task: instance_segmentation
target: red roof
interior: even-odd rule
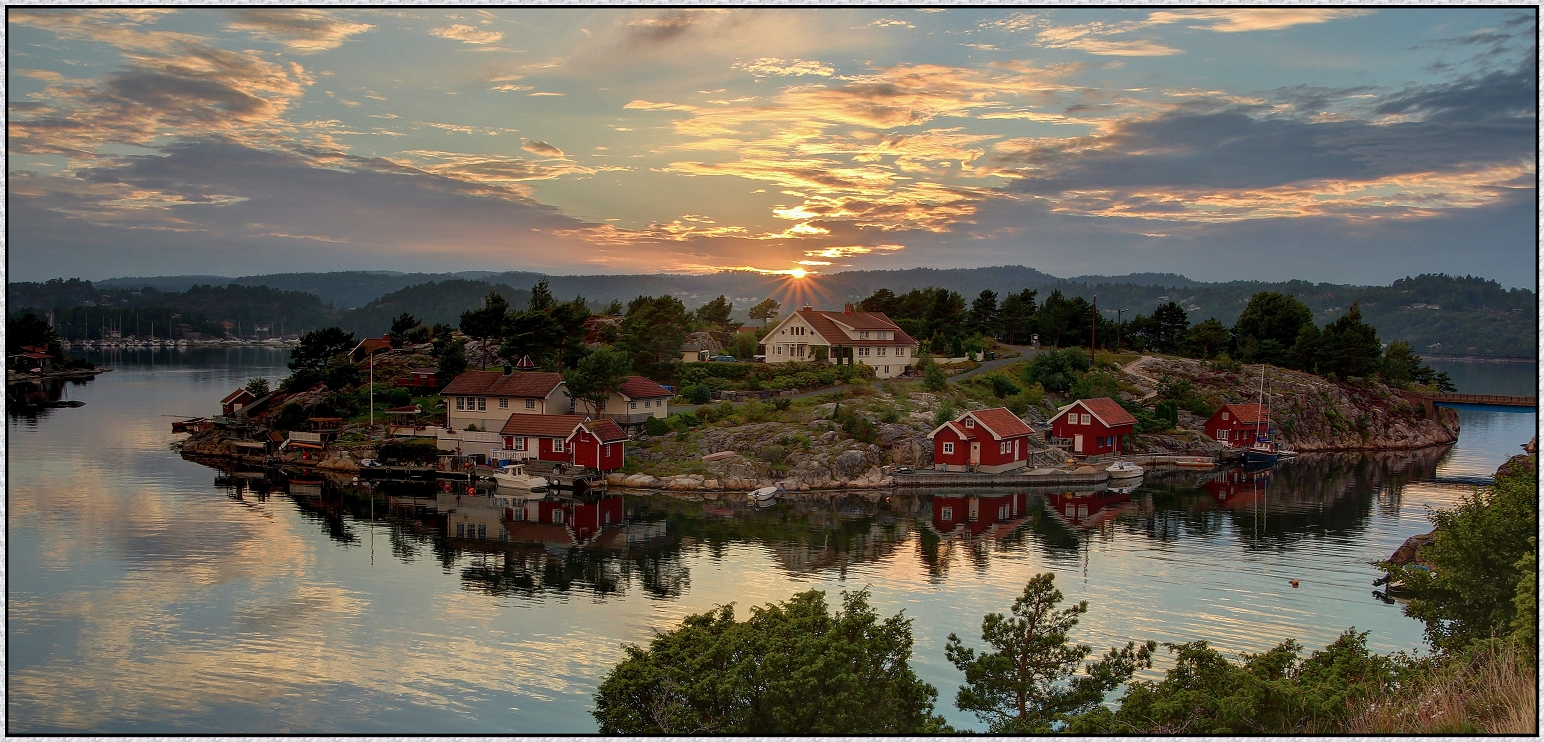
[[[1226,404],[1212,417],[1220,419],[1220,413],[1224,411],[1230,413],[1230,422],[1236,421],[1245,424],[1251,424],[1268,423],[1268,417],[1264,407],[1259,404]]]
[[[661,397],[671,397],[671,393],[655,382],[642,376],[630,376],[622,385],[620,391],[627,399],[639,399]]]
[[[421,409],[415,405],[405,406],[388,408],[384,411],[387,413],[406,414],[417,414],[421,413]]]
[[[358,343],[351,353],[351,355],[362,350],[368,354],[372,354],[381,350],[389,350],[393,347],[388,338],[367,338]]]
[[[244,388],[239,388],[221,400],[222,405],[228,404],[237,400],[240,396],[244,394],[249,397],[255,398],[256,395]]]
[[[411,374],[429,375],[438,374],[438,367],[425,367],[423,368],[415,368],[410,371]]]
[[[985,427],[997,438],[1009,438],[1032,435],[1034,431],[1019,418],[1006,408],[999,407],[968,412],[967,415],[975,418],[979,424]]]
[[[499,371],[468,371],[456,377],[441,393],[448,395],[473,395],[545,398],[563,381],[560,374],[553,372],[523,372],[506,375]]]
[[[592,421],[584,426],[603,443],[624,441],[627,437],[623,429],[610,419],[602,419],[597,421]]]
[[[1104,426],[1112,428],[1129,425],[1135,425],[1137,421],[1132,415],[1110,397],[1090,399],[1080,399],[1067,407],[1052,418],[1052,422],[1078,406],[1092,413]]]
[[[843,345],[859,342],[872,345],[897,345],[906,346],[918,344],[883,313],[875,312],[855,312],[849,315],[842,312],[830,312],[810,309],[806,310],[801,309],[796,314],[810,324],[816,332],[828,341]],[[844,331],[838,326],[837,321],[858,330],[888,330],[894,333],[893,338],[888,340],[868,339],[860,340],[849,339]],[[774,342],[770,334],[765,340]]]
[[[502,429],[500,434],[511,435],[545,437],[566,439],[581,425],[587,421],[588,417],[584,415],[544,415],[512,414]]]

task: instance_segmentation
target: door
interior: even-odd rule
[[[1074,434],[1074,452],[1079,454],[1083,453],[1084,449],[1083,438],[1085,437],[1081,434]]]
[[[978,465],[980,462],[980,441],[972,441],[971,445],[969,461],[970,465]]]

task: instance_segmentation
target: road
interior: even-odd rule
[[[1027,346],[1009,346],[1003,345],[1002,348],[1019,353],[1018,357],[1001,358],[981,363],[979,367],[950,377],[951,380],[958,380],[990,371],[1034,356],[1040,350]],[[858,385],[840,385],[792,395],[789,399],[799,399],[840,392]],[[669,410],[673,413],[692,413],[704,405],[672,404]],[[874,381],[869,385],[882,386],[884,382]]]

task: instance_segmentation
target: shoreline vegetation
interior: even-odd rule
[[[1201,641],[1163,645],[1135,639],[1087,663],[1095,649],[1071,641],[1080,614],[1099,610],[1083,602],[1066,608],[1049,572],[1031,579],[1009,614],[987,614],[980,625],[981,652],[951,633],[945,654],[965,675],[954,705],[977,715],[993,734],[1537,734],[1537,458],[1531,454],[1512,458],[1496,472],[1495,482],[1451,509],[1437,511],[1427,579],[1417,583],[1405,613],[1426,623],[1430,653],[1369,653],[1365,633],[1349,627],[1334,643],[1303,656],[1304,647],[1290,639],[1263,653],[1228,657]],[[867,603],[867,592],[845,593],[835,617],[828,615],[824,591],[807,591],[780,604],[752,607],[747,621],[736,621],[732,605],[688,617],[644,646],[625,645],[626,658],[610,670],[596,691],[594,715],[602,734],[750,734],[957,734],[935,711],[938,690],[918,680],[909,665],[914,640],[905,613],[884,618]],[[1159,650],[1172,653],[1177,661],[1159,680],[1133,680]]]

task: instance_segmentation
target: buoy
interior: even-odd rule
[[[475,488],[470,486],[467,489],[467,494],[470,495],[475,495],[476,493]]]
[[[1290,580],[1290,583],[1293,588],[1299,588],[1299,581],[1295,578]]]

